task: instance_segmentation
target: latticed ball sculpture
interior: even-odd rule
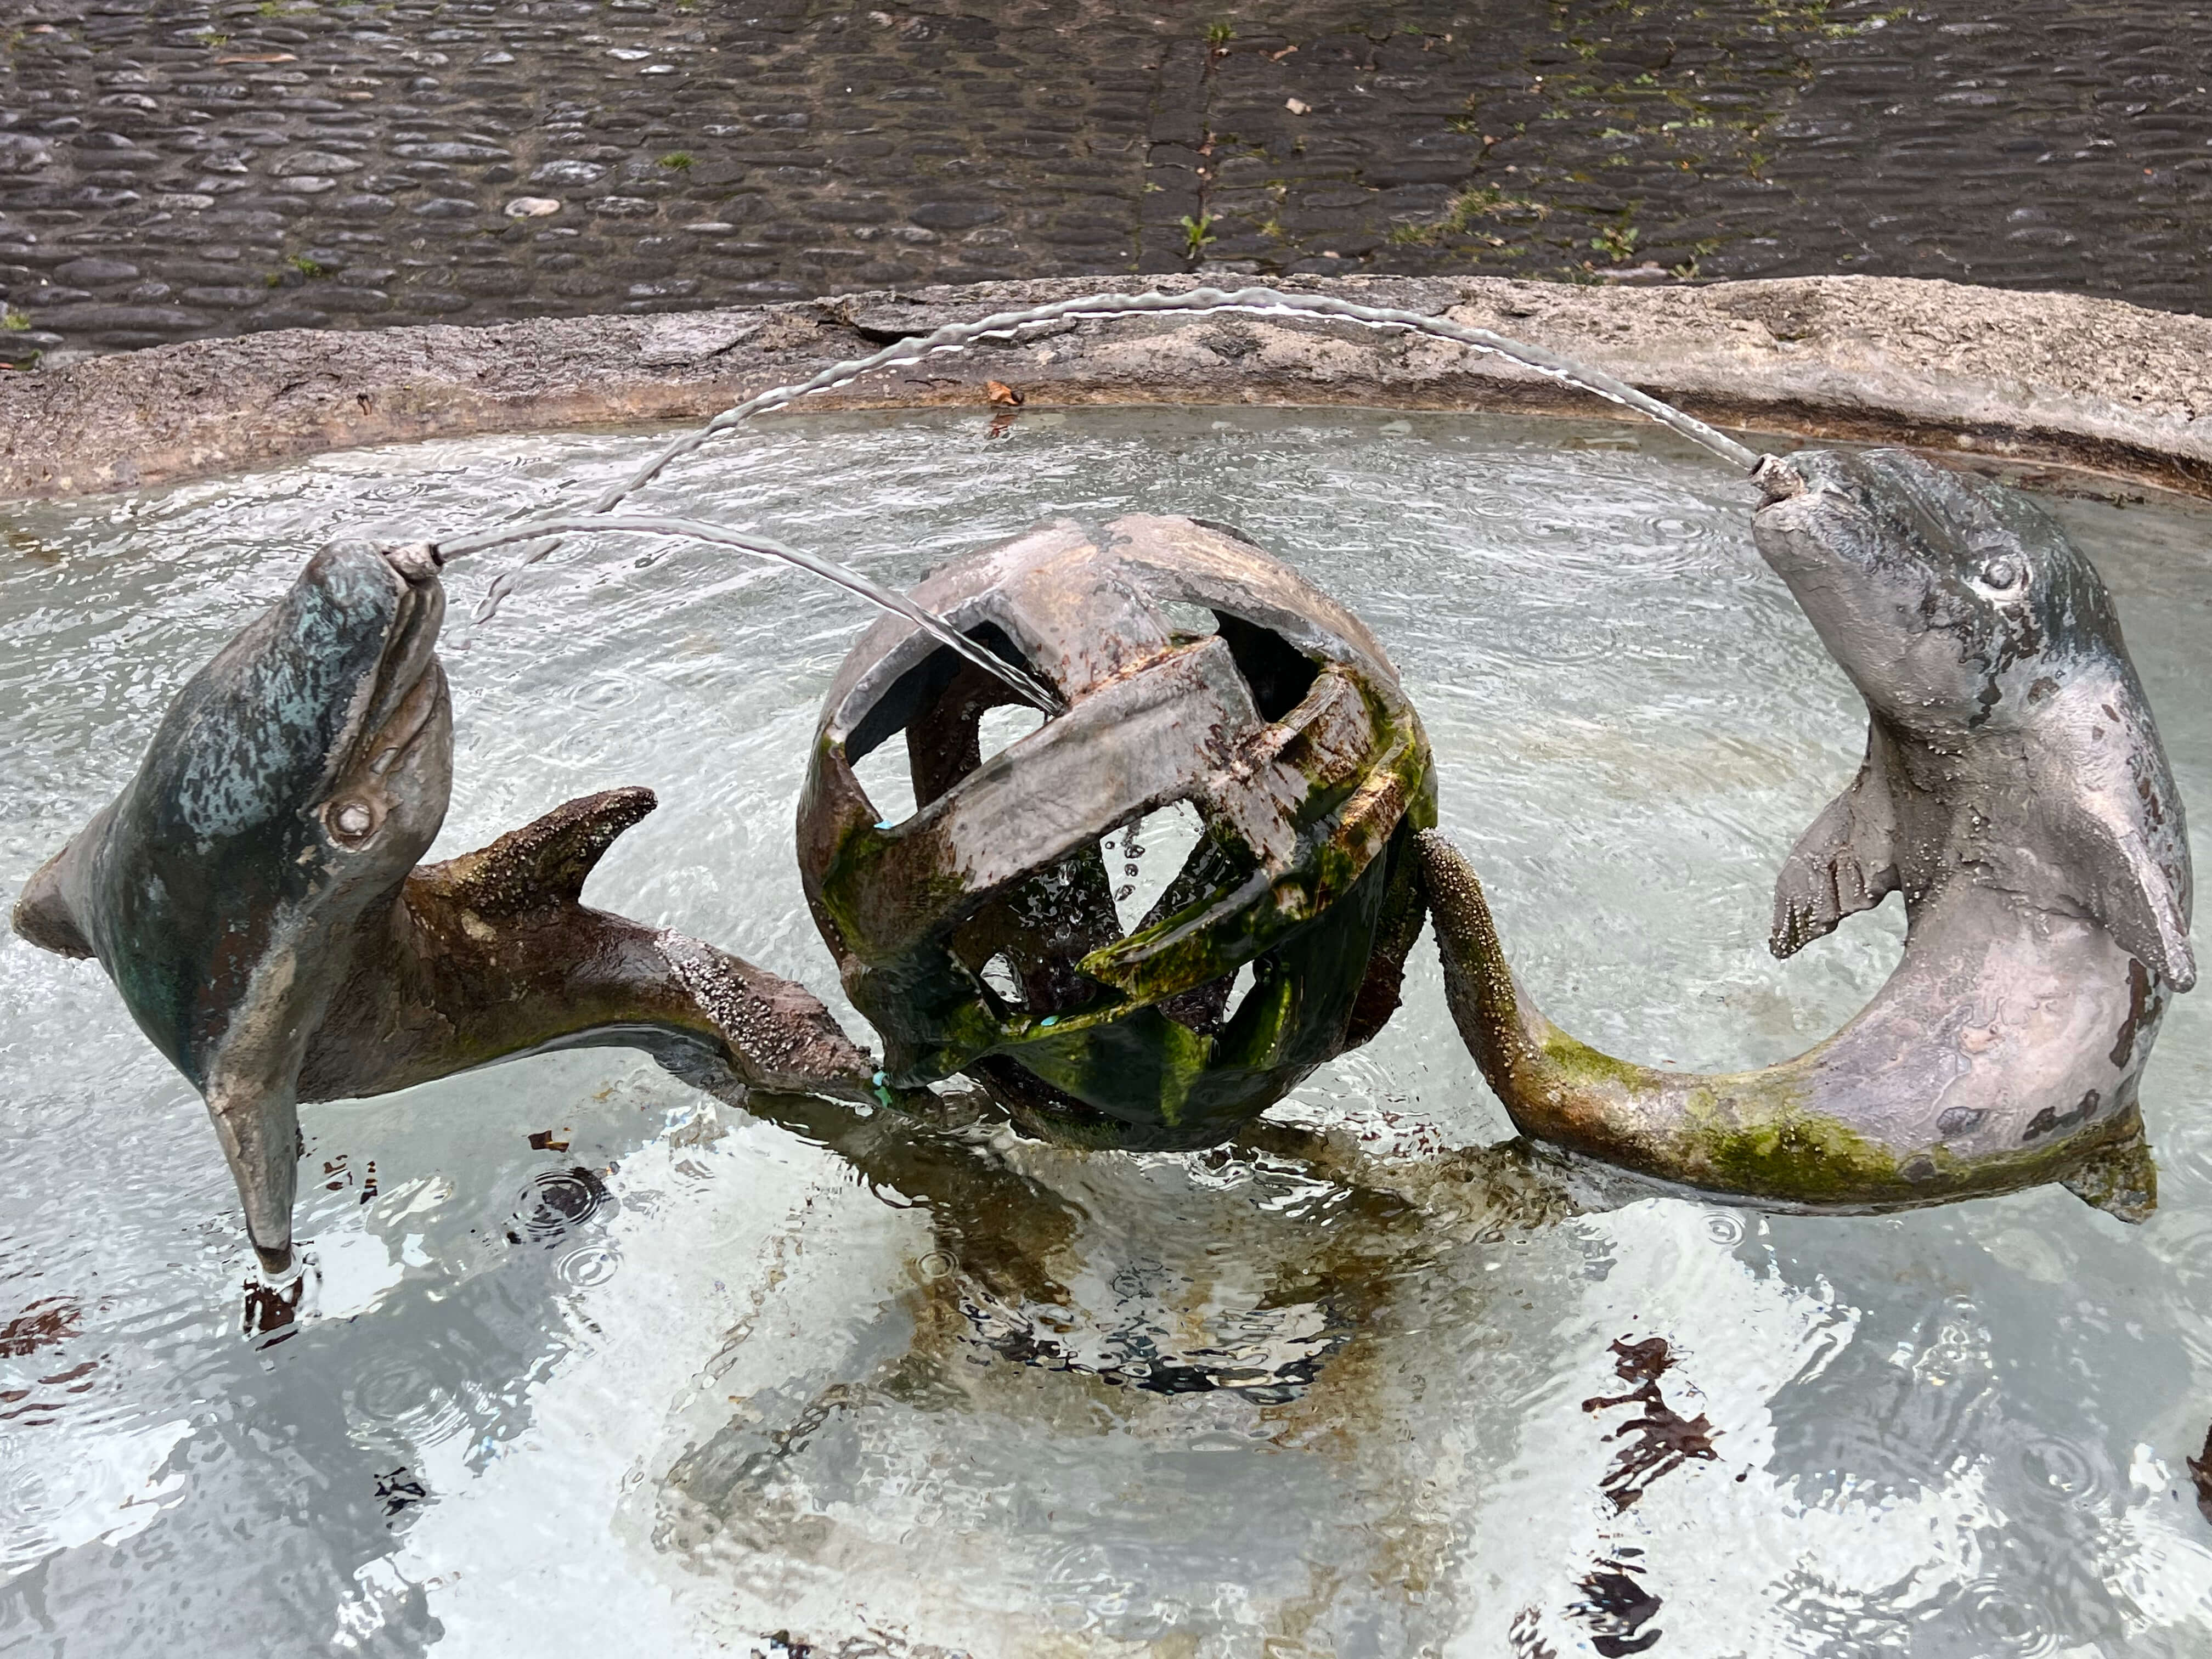
[[[986,761],[979,741],[981,718],[1015,694],[904,621],[878,623],[846,659],[824,707],[799,815],[799,857],[810,905],[854,1003],[883,1035],[887,1086],[910,1087],[967,1073],[1031,1131],[1054,1139],[1138,1149],[1191,1148],[1219,1143],[1328,1059],[1371,1036],[1396,1006],[1402,962],[1422,923],[1409,840],[1436,820],[1433,767],[1423,729],[1382,648],[1353,614],[1239,535],[1186,519],[1129,515],[1094,533],[1062,520],[939,570],[913,598],[1058,690],[1066,708]],[[1196,811],[1204,834],[1151,910],[1124,936],[1101,840],[1178,802]],[[902,734],[918,806],[905,822],[888,823],[854,774],[854,764]],[[1249,965],[1251,989],[1230,1006],[1239,969]]]

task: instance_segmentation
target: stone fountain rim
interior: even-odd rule
[[[2007,471],[2057,466],[2212,499],[2212,318],[2157,312],[2107,298],[1994,289],[1923,279],[1832,276],[1630,288],[1491,277],[1291,278],[1277,286],[1440,314],[1543,345],[1605,370],[1712,423],[1750,435],[1905,444]],[[945,322],[1087,294],[1239,284],[1233,276],[1054,278],[870,292],[721,310],[343,331],[298,330],[192,342],[0,377],[0,501],[64,498],[200,479],[330,452],[398,441],[702,419],[759,392]],[[1221,316],[1066,323],[1058,332],[885,372],[807,403],[822,409],[982,406],[1000,380],[1036,407],[1159,404],[1324,406],[1642,418],[1514,365],[1442,343],[1306,319]]]

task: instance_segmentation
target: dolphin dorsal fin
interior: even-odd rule
[[[2140,683],[2115,641],[2113,655],[2051,698],[2038,727],[2045,771],[2033,791],[2049,850],[2051,872],[2025,872],[2030,895],[2056,911],[2074,910],[2094,919],[2121,949],[2178,993],[2188,991],[2196,981],[2196,963],[2189,937],[2192,896],[2192,873],[2185,809]]]
[[[586,878],[616,839],[656,808],[656,796],[648,787],[629,787],[574,799],[481,848],[441,863],[421,866],[410,878],[453,903],[484,916],[509,915],[539,908],[578,903]]]

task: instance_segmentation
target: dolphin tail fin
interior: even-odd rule
[[[590,872],[617,838],[656,807],[653,792],[634,786],[571,800],[474,852],[416,869],[408,878],[404,904],[419,922],[427,923],[443,966],[437,1008],[447,1045],[428,1057],[403,1053],[396,1079],[380,1077],[376,1091],[542,1047],[622,1042],[641,1046],[687,1078],[695,1058],[684,1044],[704,1043],[745,1089],[822,1095],[872,1104],[910,1105],[926,1097],[890,1087],[867,1053],[851,1042],[811,992],[708,944],[582,905],[580,894]],[[376,1040],[349,1029],[337,1047]],[[668,1041],[639,1037],[641,1030],[659,1030]]]
[[[577,904],[590,872],[619,836],[654,810],[658,800],[650,788],[630,786],[571,800],[477,850],[438,864],[421,866],[410,879],[430,884],[441,896],[481,916],[512,915],[546,907]]]
[[[1519,1121],[1522,1100],[1538,1092],[1553,1066],[1546,1047],[1563,1035],[1534,1008],[1506,961],[1480,882],[1463,854],[1437,830],[1424,830],[1416,840],[1421,884],[1435,922],[1450,1012],[1487,1081]]]
[[[1788,1191],[1791,1172],[1756,1151],[1741,1174],[1719,1181],[1706,1158],[1685,1147],[1689,1091],[1720,1082],[1771,1141],[1787,1138],[1770,1080],[1757,1073],[1722,1079],[1657,1071],[1607,1055],[1564,1032],[1535,1008],[1508,965],[1478,878],[1461,853],[1438,834],[1428,830],[1418,838],[1423,884],[1436,927],[1449,1007],[1482,1073],[1523,1136],[1648,1176],[1734,1192],[1747,1179],[1753,1190]]]
[[[2155,1162],[2139,1120],[2132,1134],[2124,1140],[2101,1147],[2062,1182],[2065,1188],[2091,1206],[2128,1223],[2139,1224],[2150,1218],[2157,1206],[2157,1173]]]
[[[96,955],[79,927],[64,888],[63,870],[73,842],[45,863],[29,878],[12,909],[12,930],[33,945],[69,957],[84,959]]]

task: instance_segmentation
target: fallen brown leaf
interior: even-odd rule
[[[994,404],[1018,406],[1024,402],[1023,394],[1008,385],[994,380],[987,380],[987,392],[989,401]]]

